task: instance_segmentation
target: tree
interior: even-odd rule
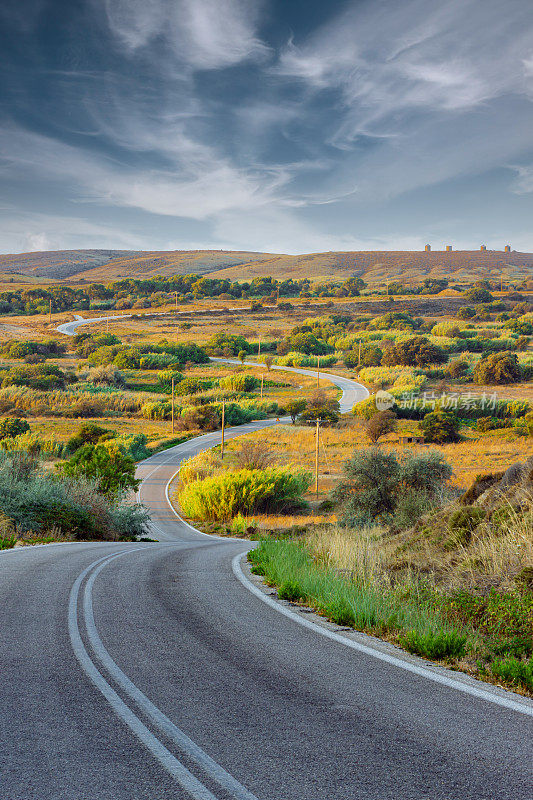
[[[480,288],[476,287],[466,292],[464,296],[468,302],[477,303],[481,303],[492,302],[494,298],[488,290],[484,288]]]
[[[295,424],[296,418],[299,414],[303,412],[306,407],[307,403],[306,399],[296,399],[289,401],[286,405],[286,412],[290,415],[293,426]]]
[[[385,410],[387,411],[378,412],[370,417],[366,422],[364,426],[368,437],[372,444],[376,444],[381,437],[396,430],[397,426],[397,417],[391,410]]]
[[[269,372],[273,363],[274,359],[273,355],[268,353],[264,355],[261,359],[267,368]]]
[[[475,366],[473,372],[473,378],[475,382],[482,385],[489,384],[506,384],[519,382],[521,378],[521,372],[517,355],[508,351],[504,351],[499,353],[493,353],[484,358],[480,359]]]
[[[425,337],[420,336],[416,336],[407,340],[393,344],[386,349],[383,354],[382,363],[385,366],[397,366],[395,365],[426,367],[432,364],[444,363],[448,358],[442,349],[434,345]]]
[[[334,398],[327,398],[326,394],[321,390],[317,390],[312,397],[308,400],[304,409],[300,415],[301,421],[314,421],[318,419],[331,424],[337,424],[340,414],[340,406],[338,401]]]
[[[30,427],[27,421],[19,418],[13,418],[5,417],[0,422],[0,439],[15,437],[23,434],[29,431]]]
[[[247,352],[246,351],[241,349],[238,353],[238,359],[240,360],[241,364],[244,364],[244,360],[245,362],[247,356]]]
[[[455,442],[459,440],[458,432],[460,423],[456,416],[450,413],[447,413],[442,410],[438,410],[427,413],[421,421],[420,426],[424,434],[425,440],[432,443],[441,444]]]
[[[108,496],[113,497],[129,490],[136,491],[141,482],[135,478],[135,463],[133,459],[126,451],[123,445],[111,441],[105,444],[86,444],[79,448],[71,458],[62,465],[62,472],[69,477],[77,478],[81,476],[96,481],[100,492]]]

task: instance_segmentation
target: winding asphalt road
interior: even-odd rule
[[[166,485],[184,458],[219,441],[218,431],[155,455],[140,465],[141,498],[152,510],[154,543],[124,544],[103,543],[61,544],[0,552],[2,770],[0,780],[0,800],[364,800],[527,800],[532,798],[531,743],[533,702],[427,664],[360,634],[346,632],[334,625],[309,623],[309,616],[276,601],[240,573],[239,562],[249,543],[203,536],[177,518],[166,501]],[[358,386],[328,375],[345,390],[345,405],[364,395]],[[228,436],[243,434],[243,429],[229,429]],[[247,431],[272,422],[245,425]]]

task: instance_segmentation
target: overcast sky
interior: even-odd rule
[[[0,181],[0,252],[70,248],[169,249],[240,249],[292,253],[344,249],[421,249],[427,241],[438,249],[449,243],[468,250],[482,243],[500,250],[508,241],[515,249],[533,251],[533,4],[528,0],[213,0],[2,0],[0,7]]]

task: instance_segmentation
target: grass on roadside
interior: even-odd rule
[[[533,618],[533,593],[527,590],[503,591],[492,589],[483,596],[461,589],[440,589],[412,573],[396,581],[387,572],[379,555],[379,534],[340,531],[334,528],[323,538],[317,532],[298,540],[262,540],[257,548],[248,554],[252,572],[263,576],[267,584],[277,587],[280,598],[309,606],[333,622],[384,638],[419,656],[446,663],[475,675],[526,693],[533,693],[533,639],[531,634]],[[324,547],[325,540],[332,542],[332,552]]]

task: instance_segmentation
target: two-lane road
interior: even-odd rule
[[[0,553],[0,593],[2,682],[0,716],[2,731],[0,800],[380,800],[531,800],[531,702],[480,684],[496,701],[457,688],[434,680],[372,655],[372,641],[368,652],[357,651],[301,625],[265,603],[237,580],[231,566],[233,558],[247,549],[248,543],[205,537],[181,522],[167,505],[165,487],[182,458],[219,441],[219,431],[151,457],[139,467],[142,500],[152,508],[154,544],[84,543],[19,549]],[[342,389],[360,392],[356,384]],[[272,422],[250,424],[249,429]]]

